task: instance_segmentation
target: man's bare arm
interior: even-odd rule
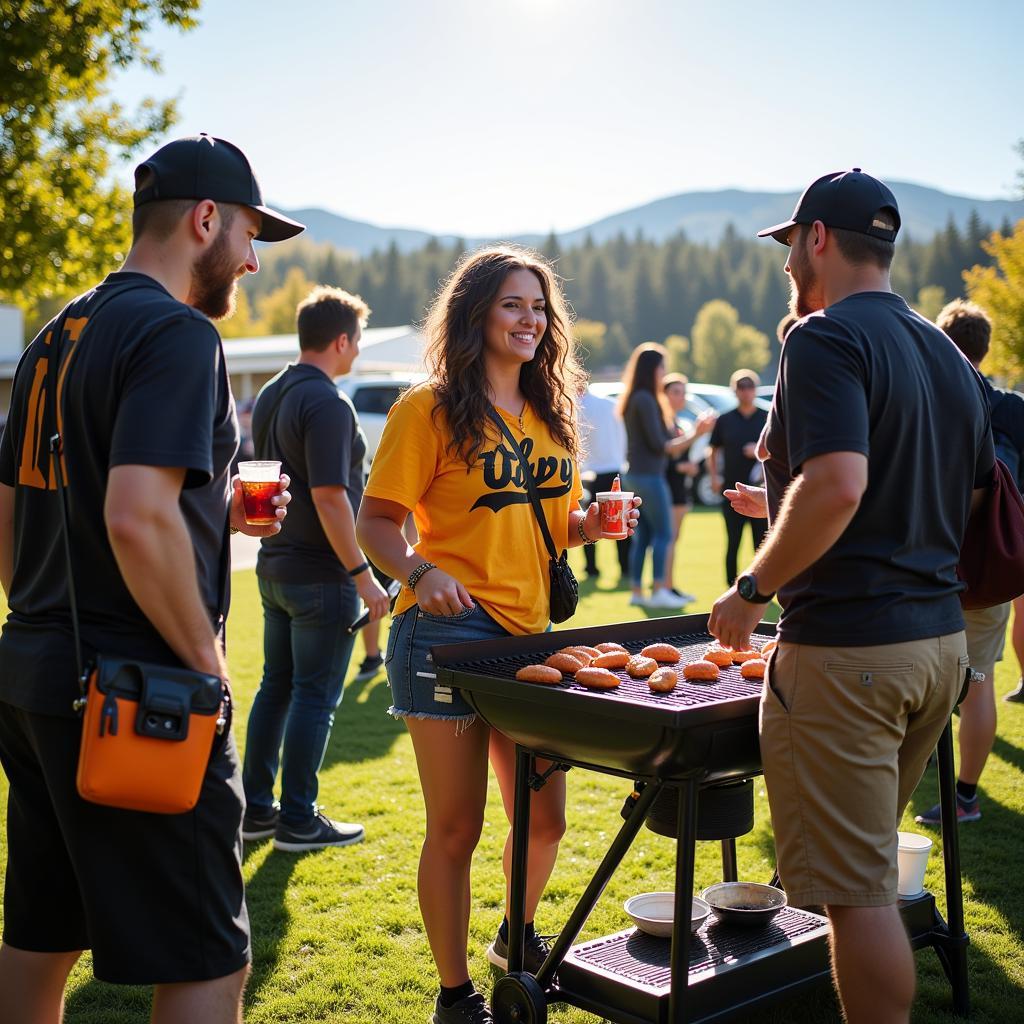
[[[111,546],[126,586],[143,613],[187,667],[226,677],[226,666],[206,608],[200,596],[193,547],[179,504],[185,469],[128,465],[114,467],[109,474],[104,511],[104,517]]]

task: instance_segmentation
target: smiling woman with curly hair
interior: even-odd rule
[[[597,505],[581,512],[575,405],[586,381],[575,356],[567,307],[552,268],[537,253],[517,247],[497,245],[466,255],[442,288],[426,319],[428,381],[409,390],[391,409],[357,519],[360,542],[371,558],[390,575],[409,582],[397,601],[385,660],[394,703],[389,713],[405,720],[412,738],[426,806],[426,832],[420,862],[419,903],[441,983],[433,1020],[437,1024],[487,1024],[491,1014],[469,977],[467,951],[470,863],[482,829],[489,753],[508,811],[514,788],[514,745],[477,718],[459,691],[438,684],[429,652],[432,645],[544,631],[549,623],[548,553],[527,492],[524,472],[516,452],[492,418],[495,411],[530,466],[547,526],[558,550],[596,540],[600,534]],[[528,864],[526,969],[536,972],[547,950],[531,922],[555,860],[564,825],[565,776],[557,772],[532,800]],[[503,921],[487,954],[492,963],[507,966],[507,921]],[[420,540],[411,549],[400,530],[411,510]],[[504,864],[510,871],[510,841],[506,842]]]

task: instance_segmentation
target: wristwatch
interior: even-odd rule
[[[774,593],[766,595],[762,594],[758,591],[756,578],[753,574],[745,574],[738,577],[736,584],[736,589],[739,596],[747,602],[758,604],[765,604],[771,601],[774,596]]]

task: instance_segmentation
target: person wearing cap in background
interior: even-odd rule
[[[756,457],[757,443],[767,420],[767,412],[755,404],[760,378],[753,370],[742,368],[731,374],[730,385],[739,403],[736,408],[718,417],[711,435],[706,460],[714,493],[721,494],[724,485],[730,487],[737,483],[760,483],[760,465]],[[727,500],[721,505],[727,533],[727,546],[725,560],[727,583],[731,586],[736,580],[739,549],[745,523],[750,523],[754,550],[760,546],[767,530],[766,521],[759,519],[748,519],[736,512]],[[719,454],[723,461],[723,472],[719,476],[718,467]]]
[[[779,646],[770,654],[760,714],[761,750],[781,878],[793,906],[825,904],[831,924],[833,973],[846,1018],[851,1024],[908,1022],[915,987],[914,958],[897,906],[897,827],[963,685],[968,662],[956,567],[968,516],[991,481],[995,458],[982,382],[949,339],[890,290],[889,271],[900,221],[896,199],[886,185],[858,169],[825,175],[805,189],[790,220],[761,232],[790,247],[787,263],[795,311],[802,318],[787,334],[765,436],[767,501],[772,528],[749,568],[715,604],[708,628],[725,645],[744,648],[773,591],[780,591]]]
[[[210,321],[230,314],[239,278],[259,268],[252,242],[284,240],[304,226],[267,208],[245,154],[231,143],[204,135],[170,142],[136,168],[132,247],[122,268],[70,303],[62,332],[61,410],[78,612],[84,651],[179,666],[227,678],[221,631],[229,575],[228,530],[263,537],[280,531],[289,496],[282,476],[275,525],[247,527],[238,483],[229,473],[238,442],[238,425],[219,335]],[[18,1021],[60,1021],[67,976],[84,949],[91,949],[94,976],[112,983],[154,985],[153,1022],[238,1022],[251,948],[241,869],[242,784],[236,747],[228,729],[214,744],[198,803],[192,812],[172,815],[134,812],[90,803],[79,797],[75,780],[82,725],[71,705],[79,695],[58,495],[47,449],[37,434],[54,320],[26,349],[14,383],[10,417],[0,445],[0,578],[11,609],[0,640],[0,759],[10,784],[3,943],[0,947],[0,993]]]

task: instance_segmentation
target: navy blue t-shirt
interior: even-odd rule
[[[253,412],[253,435],[258,459],[281,459],[283,472],[290,476],[292,499],[285,524],[279,534],[263,540],[257,563],[257,576],[286,583],[352,582],[346,567],[341,564],[322,527],[311,493],[313,487],[344,486],[355,517],[363,494],[366,440],[349,397],[341,393],[325,372],[312,365],[299,363],[290,365],[262,388]]]
[[[832,646],[865,646],[903,642],[953,633],[963,628],[956,571],[973,489],[989,482],[994,461],[988,406],[981,378],[946,335],[910,309],[901,297],[884,291],[855,294],[799,322],[788,334],[782,352],[778,382],[765,436],[770,461],[765,466],[771,520],[777,516],[784,490],[809,458],[833,452],[860,452],[868,458],[868,485],[852,521],[829,552],[779,590],[781,638],[793,642]]]

